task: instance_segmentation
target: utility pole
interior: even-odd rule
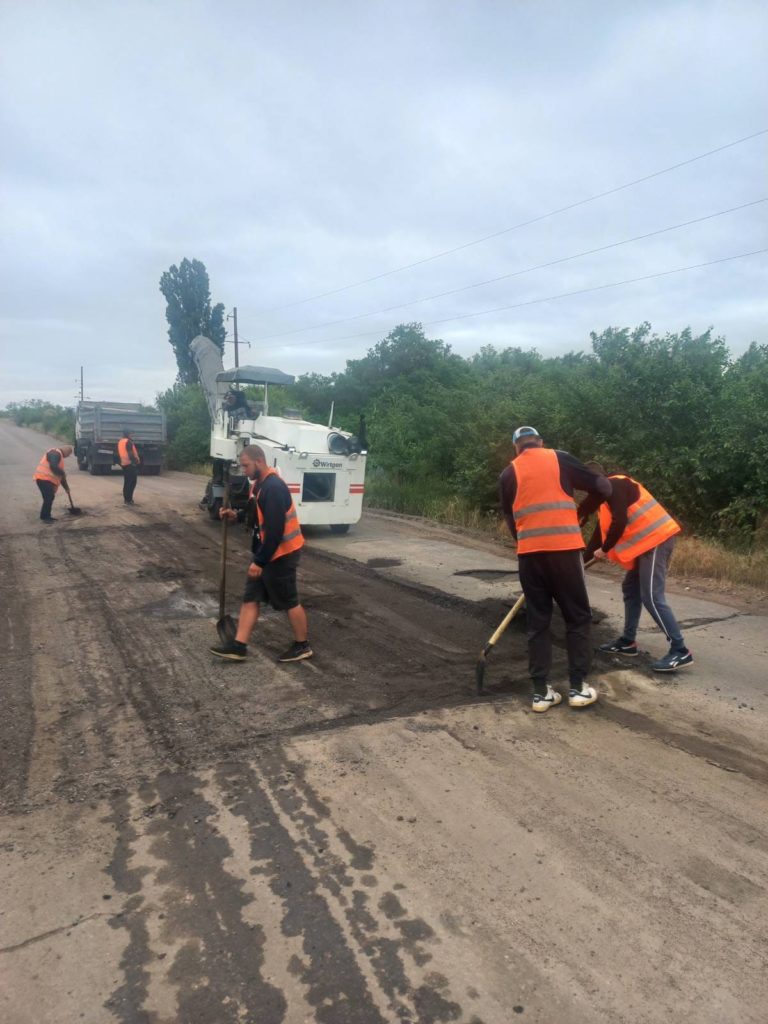
[[[83,365],[80,368],[80,402],[82,403],[84,399],[84,384],[83,369]]]
[[[237,320],[237,307],[233,307],[233,325],[234,347],[234,354],[235,368],[239,367],[238,331]]]

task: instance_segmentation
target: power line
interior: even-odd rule
[[[768,252],[768,247],[687,266],[681,267],[623,280],[533,299],[511,304],[446,318],[423,322],[422,326],[429,327],[504,311],[512,310],[524,307],[609,289],[708,267]],[[379,330],[343,336],[333,339],[334,342],[349,340],[379,335]],[[320,343],[329,344],[325,341]]]
[[[764,197],[743,204],[649,232],[535,265],[471,284],[411,300],[407,302],[392,305],[376,310],[338,319],[256,338],[257,342],[266,341],[338,325],[404,308],[432,300],[449,296],[522,275],[653,237],[768,202],[768,197]]]
[[[425,264],[493,239],[622,191],[694,163],[764,135],[768,133],[766,128],[633,180],[510,226],[461,244],[452,248],[358,281],[295,301],[258,311],[254,316],[261,316],[273,312],[298,306],[343,292]]]

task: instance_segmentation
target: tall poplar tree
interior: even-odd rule
[[[191,342],[199,333],[207,336],[223,351],[226,332],[224,322],[224,303],[211,306],[209,275],[204,264],[198,260],[184,258],[178,266],[173,265],[161,276],[159,288],[166,300],[166,315],[169,341],[174,351],[178,368],[178,381],[186,385],[198,382],[197,370],[189,348]]]

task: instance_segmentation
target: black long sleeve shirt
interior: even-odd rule
[[[263,515],[263,527],[259,530],[257,517],[252,536],[252,561],[263,567],[270,562],[282,539],[285,529],[285,520],[293,499],[284,481],[278,475],[270,474],[258,487],[255,493],[255,499]]]
[[[613,491],[607,500],[611,513],[611,524],[605,538],[603,538],[598,519],[584,555],[587,561],[599,547],[608,552],[614,547],[621,537],[627,525],[628,508],[639,500],[640,494],[638,486],[628,478],[609,476]],[[585,519],[599,508],[603,500],[594,495],[589,495],[580,505],[578,511],[580,521]]]
[[[583,490],[597,499],[597,505],[611,496],[611,484],[607,478],[591,471],[572,455],[563,451],[555,450],[560,470],[560,485],[567,495],[573,497],[574,490]],[[512,509],[517,490],[517,479],[512,462],[502,473],[499,480],[499,495],[501,507],[507,524],[514,538],[518,537]]]

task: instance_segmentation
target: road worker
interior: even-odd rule
[[[606,501],[590,494],[579,506],[579,519],[583,522],[597,509],[599,517],[584,556],[610,560],[626,570],[622,584],[625,618],[622,636],[599,647],[602,652],[635,658],[638,654],[636,638],[643,605],[671,643],[666,656],[651,662],[651,668],[658,672],[672,672],[693,664],[693,655],[685,644],[679,624],[666,599],[665,590],[666,578],[677,535],[682,528],[644,486],[626,474],[615,473],[608,476],[612,486],[612,494]],[[587,464],[594,472],[603,473],[600,463],[592,462]]]
[[[544,712],[561,703],[562,697],[550,684],[552,645],[550,626],[554,600],[558,605],[564,618],[569,675],[569,706],[581,709],[598,701],[597,689],[586,682],[592,655],[590,632],[592,615],[586,587],[582,556],[584,545],[573,495],[576,488],[602,499],[610,496],[611,486],[606,478],[591,471],[569,453],[543,447],[543,440],[534,426],[520,426],[512,435],[516,456],[500,477],[500,502],[510,531],[516,539],[520,582],[525,596],[530,673],[533,684],[533,712]]]
[[[70,491],[64,467],[64,459],[72,455],[73,449],[71,445],[62,445],[57,448],[52,448],[44,453],[36,470],[33,477],[42,495],[42,505],[40,513],[40,520],[46,523],[52,523],[56,521],[51,514],[52,506],[59,486],[63,487],[68,495]]]
[[[270,603],[275,610],[286,611],[294,636],[294,643],[278,658],[278,662],[293,662],[313,657],[313,651],[308,641],[307,616],[299,600],[297,586],[297,569],[304,541],[293,500],[287,486],[274,468],[267,466],[264,450],[255,444],[243,448],[239,461],[251,483],[249,500],[255,507],[256,516],[252,544],[252,559],[248,572],[235,640],[209,649],[218,657],[233,661],[244,661],[247,656],[247,645],[259,617],[261,603]],[[233,509],[220,509],[219,516],[234,520],[241,517]]]
[[[125,505],[134,505],[133,495],[136,487],[140,460],[139,454],[133,441],[129,430],[123,430],[122,436],[117,445],[117,449],[124,480],[123,487],[123,496]]]

